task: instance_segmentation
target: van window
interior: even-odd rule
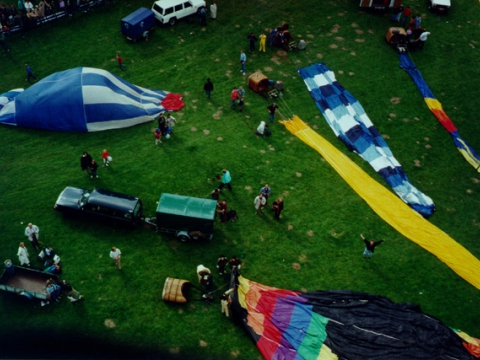
[[[175,12],[180,11],[183,9],[183,8],[182,4],[178,4],[180,5],[176,5],[175,8]]]
[[[172,13],[173,13],[173,7],[169,7],[171,8],[167,8],[165,11],[165,14],[163,15],[168,15]]]
[[[190,2],[185,2],[184,5],[185,10],[186,9],[193,6],[192,5]]]
[[[142,204],[140,200],[136,205],[133,211],[135,219],[136,218],[141,217],[142,213]]]
[[[163,15],[164,9],[157,4],[155,2],[154,6],[154,10],[156,10],[159,14]]]

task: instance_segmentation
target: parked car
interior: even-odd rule
[[[55,210],[71,214],[85,214],[100,219],[108,219],[130,224],[134,226],[141,222],[143,208],[141,200],[139,198],[106,190],[96,188],[92,191],[73,187],[66,187],[59,196],[54,206]]]
[[[188,16],[196,14],[202,7],[206,7],[206,2],[203,0],[160,0],[153,3],[152,10],[155,15],[155,17],[160,23],[174,25],[178,20]]]
[[[217,202],[213,200],[163,193],[159,200],[156,212],[156,218],[146,218],[145,221],[150,224],[156,226],[157,232],[169,233],[173,234],[182,241],[206,239],[210,240],[213,236],[214,226],[217,206]]]
[[[446,14],[449,12],[451,5],[451,0],[428,0],[428,7],[431,12],[439,14]]]

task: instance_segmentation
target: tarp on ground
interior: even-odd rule
[[[464,158],[480,173],[480,156],[475,151],[459,134],[454,124],[444,111],[440,102],[435,97],[413,62],[407,54],[399,54],[400,64],[400,68],[404,69],[411,77],[425,101],[428,107],[440,123],[450,134],[457,148]]]
[[[184,106],[180,95],[173,94],[160,90],[152,90],[131,84],[118,76],[101,69],[81,67],[55,73],[39,81],[26,90],[18,89],[0,95],[0,123],[22,127],[26,127],[38,129],[71,132],[88,132],[122,128],[152,121],[162,112],[169,110],[178,110]]]
[[[377,173],[382,176],[402,200],[425,217],[431,216],[435,209],[432,199],[423,193],[411,184],[400,163],[396,160],[386,142],[370,120],[362,106],[353,95],[346,90],[336,79],[334,73],[324,63],[317,63],[305,68],[296,70],[302,77],[314,101],[327,122],[338,138],[346,144],[348,149],[357,153],[372,166]]]
[[[322,155],[325,159],[350,186],[358,195],[362,197],[373,210],[384,220],[404,236],[431,253],[437,257],[461,277],[480,290],[480,261],[461,245],[444,232],[419,215],[391,192],[371,177],[345,155],[307,125],[297,115],[293,119],[281,122],[290,132]]]
[[[475,352],[480,349],[480,341],[445,325],[439,320],[422,312],[419,306],[408,303],[395,303],[381,296],[350,291],[315,291],[303,293],[275,288],[260,284],[238,276],[233,282],[236,290],[233,294],[231,306],[233,317],[244,326],[265,359],[320,360],[346,359],[353,360],[369,360],[442,359],[473,360]]]

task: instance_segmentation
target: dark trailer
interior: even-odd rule
[[[57,275],[45,273],[37,270],[11,265],[8,270],[6,268],[0,278],[0,290],[5,290],[3,291],[14,293],[25,296],[31,299],[36,298],[44,301],[47,297],[46,288],[46,281],[51,278],[58,280]]]
[[[153,12],[149,9],[142,7],[132,13],[121,20],[121,27],[122,35],[131,41],[135,42],[141,38],[145,38],[147,41],[150,32],[153,31],[155,24],[155,17]]]
[[[156,213],[156,226],[158,232],[172,233],[182,241],[205,239],[211,239],[213,235],[217,203],[214,200],[163,193],[160,198]]]

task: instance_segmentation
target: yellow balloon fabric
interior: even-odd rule
[[[480,261],[461,245],[441,230],[426,220],[386,188],[372,178],[346,156],[320,135],[314,131],[296,115],[292,119],[280,122],[294,135],[321,154],[329,163],[351,187],[357,194],[361,196],[374,211],[385,221],[403,235],[437,257],[461,277],[480,290]]]

